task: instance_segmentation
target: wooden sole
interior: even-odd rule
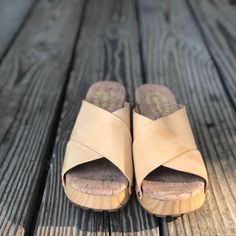
[[[178,171],[162,166],[153,171],[143,180],[142,187],[143,195],[142,199],[138,198],[140,203],[146,211],[160,217],[169,216],[176,216],[193,211],[201,207],[205,200],[205,180],[195,175]],[[136,103],[141,114],[151,119],[155,120],[170,114],[178,109],[178,105],[171,91],[167,88],[162,86],[148,84],[150,85],[143,85],[136,90]],[[158,159],[158,152],[157,157]]]
[[[97,212],[105,211],[112,212],[116,211],[125,206],[128,201],[130,196],[128,190],[129,189],[126,189],[115,195],[111,196],[105,196],[93,195],[80,192],[79,191],[75,191],[75,189],[69,185],[67,185],[64,189],[66,195],[70,200],[73,204],[86,210],[90,210],[90,209]]]
[[[152,197],[143,195],[142,199],[138,198],[138,200],[142,207],[149,213],[153,214],[158,217],[163,217],[170,216],[175,217],[179,216],[183,214],[189,213],[198,209],[203,205],[206,197],[204,188],[203,190],[202,188],[198,193],[191,197],[186,199],[166,200],[153,199]]]

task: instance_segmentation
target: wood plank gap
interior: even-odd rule
[[[159,218],[159,224],[160,236],[165,236],[169,235],[168,232],[166,221],[166,217],[162,217],[164,218]]]
[[[142,46],[142,36],[140,26],[140,18],[138,9],[139,5],[138,7],[138,1],[135,1],[134,5],[135,7],[135,15],[137,23],[138,37],[139,41],[138,39],[138,44],[140,59],[140,70],[142,82],[143,84],[147,83],[147,74],[145,70],[144,61]]]

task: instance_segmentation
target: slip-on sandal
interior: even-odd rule
[[[206,194],[207,174],[204,162],[200,153],[197,148],[192,132],[185,107],[177,103],[171,91],[167,88],[163,86],[151,84],[147,84],[139,87],[136,91],[135,97],[137,105],[133,112],[133,120],[134,138],[133,147],[134,165],[136,181],[136,191],[139,202],[146,211],[160,217],[169,216],[176,216],[193,211],[201,207],[204,203]]]
[[[116,82],[101,81],[94,84],[88,90],[85,100],[83,101],[69,141],[67,145],[62,171],[62,181],[65,193],[69,200],[76,205],[86,209],[92,209],[96,211],[103,211],[101,210],[113,211],[117,210],[126,204],[131,193],[131,189],[133,174],[132,153],[132,141],[130,131],[130,111],[129,104],[125,102],[126,95],[125,88],[120,84]]]

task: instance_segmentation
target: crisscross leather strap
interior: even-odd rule
[[[126,102],[124,107],[112,113],[83,100],[82,105],[75,124],[69,141],[67,145],[62,171],[62,180],[64,185],[66,185],[64,175],[71,169],[78,165],[104,157],[110,161],[119,168],[121,172],[125,175],[129,182],[129,187],[131,188],[133,173],[133,169],[131,147],[131,143],[132,141],[130,131],[130,111],[129,104]]]
[[[167,116],[161,118],[154,121],[138,113],[134,109],[133,114],[134,136],[133,150],[137,192],[139,197],[142,197],[141,185],[146,176],[158,167],[162,166],[189,173],[200,176],[207,182],[207,175],[204,162],[200,153],[197,149],[188,118],[185,107],[181,106],[180,109]]]

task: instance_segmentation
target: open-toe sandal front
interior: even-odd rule
[[[108,211],[114,211],[120,208],[126,204],[131,193],[131,188],[133,173],[131,150],[130,119],[130,111],[129,104],[125,102],[126,93],[124,87],[120,84],[116,82],[101,81],[94,84],[90,87],[83,102],[77,118],[69,141],[67,145],[62,172],[62,180],[65,192],[69,200],[80,207],[97,211],[107,210]]]
[[[139,87],[136,91],[136,107],[133,113],[134,135],[133,151],[134,155],[134,164],[136,180],[136,189],[139,202],[147,211],[158,216],[168,216],[166,215],[176,216],[193,211],[201,207],[204,202],[206,193],[207,175],[205,166],[201,155],[196,146],[187,115],[185,107],[177,104],[175,98],[169,89],[159,85],[150,84]]]

